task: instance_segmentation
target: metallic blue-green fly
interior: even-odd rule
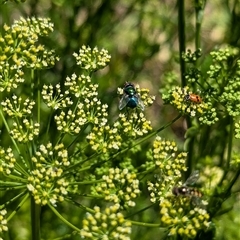
[[[123,89],[124,94],[123,95],[119,103],[119,109],[121,110],[125,107],[134,108],[138,107],[139,108],[143,111],[144,111],[144,104],[140,97],[136,91],[135,87],[132,83],[126,82]]]

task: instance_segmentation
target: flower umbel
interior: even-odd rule
[[[100,183],[95,187],[94,187],[93,191],[100,195],[104,196],[105,200],[112,202],[115,204],[119,204],[124,203],[124,207],[126,208],[135,206],[135,202],[133,201],[140,193],[139,185],[139,181],[137,178],[136,173],[132,173],[127,170],[129,169],[121,169],[117,168],[115,169],[111,168],[110,170],[109,168],[109,174],[102,177],[104,181],[104,182]]]
[[[96,47],[95,46],[92,50],[91,48],[86,46],[81,46],[83,47],[79,50],[79,54],[75,53],[73,55],[76,59],[77,61],[77,65],[80,65],[81,68],[86,70],[89,72],[93,72],[103,68],[110,62],[111,56],[109,55],[107,50],[103,49],[99,51],[100,50]]]
[[[99,207],[94,207],[94,214],[88,212],[86,217],[83,221],[83,227],[80,234],[82,238],[87,239],[101,239],[116,240],[116,239],[120,240],[124,239],[125,240],[130,240],[131,228],[131,222],[124,219],[124,218],[123,214],[119,212],[119,208],[118,205],[114,205],[107,208],[102,212],[101,211]]]
[[[58,145],[53,148],[50,142],[47,146],[41,145],[39,150],[32,159],[35,166],[35,169],[31,171],[31,175],[28,178],[28,186],[27,184],[28,189],[32,194],[35,200],[36,204],[47,205],[45,204],[49,203],[55,206],[57,202],[61,202],[64,201],[64,197],[68,194],[67,188],[68,186],[68,182],[65,178],[61,177],[63,173],[65,167],[69,165],[68,156],[67,150],[64,148],[63,144]]]
[[[0,37],[0,49],[2,49],[1,53],[0,62],[0,90],[2,93],[5,89],[9,93],[11,89],[15,89],[24,81],[24,67],[35,69],[40,69],[52,67],[58,59],[54,54],[55,54],[53,50],[47,51],[44,45],[37,45],[40,36],[46,36],[53,31],[53,25],[49,19],[43,18],[36,18],[32,17],[27,19],[21,18],[17,22],[17,19],[11,27],[5,24],[3,28],[3,33]]]
[[[206,230],[213,224],[209,221],[210,217],[206,210],[201,208],[195,207],[193,210],[189,200],[190,199],[184,198],[175,198],[175,201],[173,202],[165,198],[160,204],[160,209],[161,221],[164,226],[168,227],[170,236],[177,235],[177,234],[183,237],[194,238],[197,234],[199,230]]]
[[[180,180],[182,171],[186,171],[187,169],[185,165],[186,161],[187,153],[183,152],[181,153],[177,153],[177,147],[175,142],[166,141],[161,139],[161,137],[157,136],[153,144],[153,149],[148,153],[151,157],[151,160],[146,162],[147,169],[155,171],[158,177],[156,183],[148,182],[148,189],[151,193],[150,194],[152,203],[161,200],[167,196],[171,195],[172,189],[175,185]]]
[[[169,102],[175,106],[182,114],[186,114],[190,116],[191,117],[197,117],[200,122],[200,123],[210,125],[218,121],[216,110],[212,105],[211,101],[206,101],[200,96],[191,92],[188,87],[182,88],[181,88],[177,86],[173,88],[173,89],[169,91],[169,95],[167,97]]]

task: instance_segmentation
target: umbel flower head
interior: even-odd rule
[[[25,81],[24,76],[24,67],[35,69],[51,68],[59,58],[55,56],[54,50],[46,50],[44,45],[37,44],[40,36],[46,36],[53,31],[53,25],[49,19],[43,18],[36,18],[32,17],[27,19],[21,18],[15,21],[11,27],[5,24],[3,28],[2,34],[0,36],[0,47],[1,51],[0,64],[0,91],[2,92],[5,90],[9,92],[13,89],[17,88],[19,84]]]
[[[87,213],[86,217],[83,221],[83,226],[80,234],[83,239],[91,239],[114,240],[130,240],[131,228],[131,222],[124,219],[124,218],[123,214],[119,212],[119,207],[117,204],[112,206],[108,207],[103,211],[98,207],[94,207],[94,212],[92,213]]]
[[[169,234],[170,236],[179,235],[187,239],[191,239],[195,237],[200,230],[205,230],[209,229],[212,224],[213,223],[209,222],[210,217],[206,210],[197,206],[193,208],[189,198],[175,197],[175,201],[171,201],[165,198],[160,204],[160,219],[164,226],[168,227]]]
[[[145,166],[149,170],[155,171],[158,177],[156,182],[148,182],[148,190],[150,191],[151,201],[153,202],[160,201],[171,193],[172,189],[175,185],[181,178],[181,172],[187,170],[185,166],[187,154],[188,153],[184,152],[178,153],[178,149],[176,143],[170,141],[162,140],[160,136],[157,136],[153,144],[153,149],[147,153],[150,160],[146,162]]]
[[[110,170],[109,168],[109,174],[102,177],[104,181],[104,182],[99,183],[96,187],[93,188],[93,192],[102,195],[100,196],[104,196],[105,200],[112,202],[115,204],[119,204],[124,203],[125,208],[133,207],[137,204],[133,201],[140,194],[139,183],[136,173],[132,173],[128,171],[128,169],[111,168]]]
[[[57,202],[63,202],[64,198],[68,193],[67,189],[68,183],[66,179],[62,177],[63,172],[65,167],[71,163],[68,160],[68,152],[61,143],[53,148],[51,143],[49,143],[45,146],[41,144],[39,151],[38,150],[33,158],[32,156],[32,161],[35,166],[35,169],[31,171],[31,173],[28,179],[28,186],[27,184],[28,189],[32,194],[37,204],[45,205],[49,203],[55,206]]]
[[[72,55],[76,58],[77,64],[78,65],[83,69],[91,73],[92,72],[96,71],[103,68],[110,62],[111,56],[109,55],[107,50],[103,49],[99,51],[100,50],[96,47],[95,46],[92,50],[91,48],[84,45],[83,45],[78,54],[76,53],[75,53]]]
[[[197,117],[200,123],[210,125],[218,121],[216,110],[212,105],[211,101],[208,98],[207,102],[203,97],[190,91],[189,87],[187,86],[183,88],[177,86],[168,91],[168,95],[163,96],[166,98],[164,100],[175,106],[182,114],[186,115],[186,114],[190,116],[191,117]]]

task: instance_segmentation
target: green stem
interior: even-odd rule
[[[184,59],[182,58],[182,54],[185,53],[186,49],[185,44],[185,19],[184,4],[185,0],[178,0],[178,24],[179,22],[178,29],[178,33],[179,39],[178,37],[179,43],[179,53],[180,65],[181,77],[182,87],[186,86],[186,82],[185,75],[186,68]]]
[[[94,184],[102,182],[104,182],[104,180],[102,179],[98,180],[88,181],[78,182],[74,182],[68,184],[70,185],[83,185]]]
[[[67,225],[73,229],[79,232],[81,231],[81,230],[72,224],[63,217],[56,209],[57,208],[55,208],[50,204],[48,204],[48,205],[52,211],[56,214],[56,216],[60,219]]]
[[[161,227],[163,228],[159,227],[162,225],[160,223],[156,224],[150,223],[138,222],[136,221],[126,220],[129,221],[134,225],[142,226],[147,227],[151,227],[156,228],[163,229],[163,230],[167,228]]]
[[[148,209],[154,206],[156,203],[154,203],[146,207],[144,207],[144,208],[137,211],[133,213],[126,216],[125,219],[129,218],[135,215],[137,215],[142,212],[143,212]]]
[[[95,212],[96,211],[83,205],[73,200],[73,199],[68,198],[65,200],[67,200],[72,203],[76,206],[81,208],[86,212],[88,212],[94,214]]]
[[[129,147],[124,149],[121,151],[112,156],[111,159],[116,157],[116,156],[125,152],[132,148],[133,148],[138,145],[144,142],[157,134],[165,129],[169,126],[171,125],[181,117],[183,116],[180,114],[171,121],[162,127],[161,127],[157,130],[151,133],[145,137],[137,141],[129,148]]]
[[[7,131],[9,136],[10,136],[12,142],[16,149],[18,153],[19,155],[20,153],[20,151],[17,144],[14,139],[11,135],[10,133],[10,129],[6,120],[3,114],[2,109],[1,107],[0,110],[0,115],[2,119]]]
[[[201,28],[203,17],[203,10],[205,3],[202,3],[202,1],[196,0],[195,1],[195,16],[196,24],[195,28],[196,27],[195,44],[195,48],[196,50],[200,48],[201,48]]]
[[[229,137],[228,140],[228,149],[227,154],[226,169],[229,169],[230,165],[230,163],[232,156],[232,145],[233,141],[234,129],[234,122],[233,117],[230,116],[230,128],[228,136]]]
[[[38,73],[37,80],[37,103],[38,101],[37,108],[37,122],[40,123],[41,119],[41,98],[40,83],[40,78]]]
[[[28,194],[26,190],[25,192],[24,192],[21,194],[20,194],[13,199],[17,200],[15,199],[18,198],[23,195],[26,194],[24,198],[22,200],[18,205],[14,211],[8,216],[7,221],[11,221],[10,220],[17,212],[25,202],[28,198],[29,196],[29,192]]]
[[[26,194],[25,198],[22,200],[23,204],[26,200],[27,199],[24,199],[28,197],[27,190],[22,192],[16,196],[12,198],[8,201],[5,203],[1,205],[0,204],[0,209],[7,208],[5,207],[9,205],[21,197]],[[17,211],[22,204],[20,203],[14,212],[14,214],[12,213],[8,218],[9,221],[11,219],[10,216],[12,217]]]
[[[32,235],[32,239],[36,240],[40,240],[40,214],[41,206],[36,204],[34,199],[31,195],[31,223]]]

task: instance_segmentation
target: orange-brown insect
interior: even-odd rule
[[[194,103],[201,103],[202,101],[202,99],[199,95],[195,94],[194,94],[190,93],[192,94],[187,94],[184,99],[187,101],[190,101]]]

